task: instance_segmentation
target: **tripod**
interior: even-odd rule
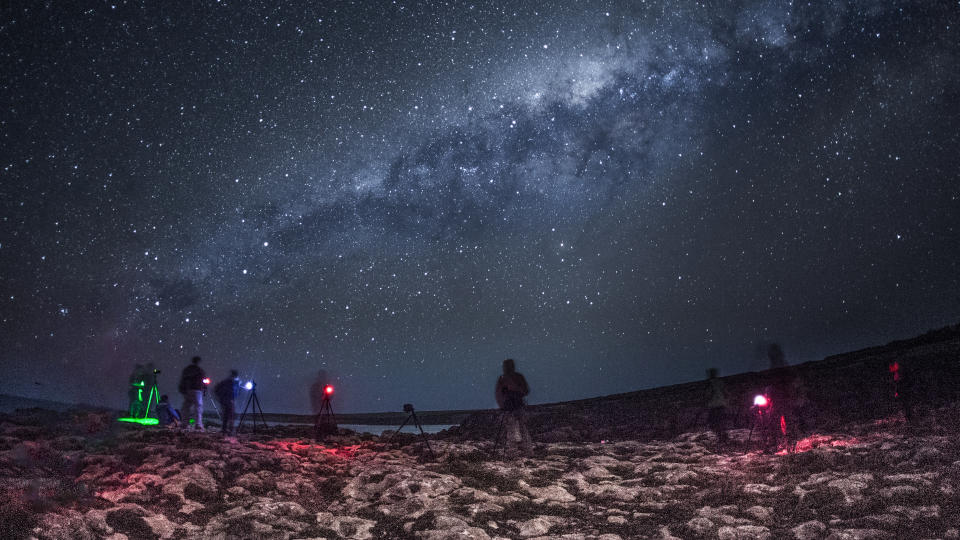
[[[218,406],[217,408],[216,399],[215,400],[213,396],[207,396],[207,397],[212,405],[219,418],[222,423],[223,421],[223,416],[220,412]]]
[[[404,404],[404,412],[410,412],[408,416],[396,431],[392,435],[388,442],[391,442],[402,429],[405,426],[412,420],[414,425],[419,429],[421,436],[427,447],[431,457],[431,459],[435,459],[435,456],[430,445],[429,440],[416,414],[412,404]]]
[[[319,413],[315,416],[315,434],[316,438],[337,433],[337,425],[334,414],[332,410],[331,401],[329,395],[331,392],[325,392],[322,401]]]
[[[258,413],[261,422],[262,422],[264,429],[268,426],[264,418],[263,411],[256,393],[256,383],[252,383],[251,392],[240,418],[237,428],[237,432],[239,433],[243,425],[248,409],[251,411],[252,421],[253,426],[252,431],[256,432],[257,419]]]
[[[135,382],[131,383],[130,396],[131,404],[128,411],[128,416],[123,418],[118,418],[119,421],[135,423],[143,425],[154,425],[158,424],[158,419],[150,416],[151,407],[159,403],[160,396],[156,380],[156,375],[159,374],[159,370],[154,370],[147,401],[143,401],[143,394],[147,387],[145,378],[141,378]]]
[[[520,439],[518,443],[520,451],[525,455],[530,455],[533,451],[533,443],[529,432],[526,426],[525,411],[525,407],[510,409],[501,409],[499,413],[499,418],[497,432],[492,451],[495,456],[500,448],[506,453],[508,442],[512,433],[518,435]]]
[[[502,440],[503,430],[505,419],[507,412],[501,409],[499,413],[497,432],[496,436],[494,440],[494,445],[492,449],[492,454],[496,455],[499,448]],[[504,445],[505,447],[505,441],[503,441]]]

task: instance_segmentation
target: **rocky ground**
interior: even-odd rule
[[[490,443],[444,438],[431,441],[437,458],[431,460],[416,437],[406,437],[404,447],[369,436],[346,435],[320,445],[293,428],[274,428],[269,432],[228,441],[216,434],[183,433],[118,425],[93,412],[66,415],[33,411],[0,417],[0,537],[5,538],[425,538],[606,538],[960,538],[960,443],[956,429],[928,418],[924,426],[907,429],[897,417],[805,437],[796,453],[764,454],[751,450],[745,429],[732,432],[735,442],[723,452],[714,452],[712,435],[693,431],[668,440],[577,443],[559,442],[539,445],[534,457],[507,459],[490,456]],[[959,410],[940,411],[957,419]]]

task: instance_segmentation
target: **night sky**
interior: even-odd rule
[[[960,6],[956,1],[712,2],[313,2],[42,2],[4,1],[0,20],[0,393],[124,407],[133,364],[150,361],[161,369],[160,390],[175,397],[179,372],[195,354],[215,381],[234,368],[255,379],[266,411],[307,412],[307,389],[324,368],[336,383],[335,412],[398,410],[407,401],[424,410],[493,407],[493,385],[503,359],[512,356],[532,386],[532,404],[594,396],[700,379],[709,365],[727,374],[767,367],[763,347],[777,341],[792,364],[912,335],[960,320]]]

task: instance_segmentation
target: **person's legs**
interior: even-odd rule
[[[509,452],[511,448],[516,445],[516,441],[520,439],[519,429],[514,411],[505,411],[503,418],[503,431],[502,436],[503,448],[505,452]]]
[[[228,436],[234,435],[235,408],[233,403],[223,404],[223,433]]]
[[[204,431],[202,416],[203,412],[203,392],[204,391],[200,390],[195,391],[196,398],[196,420],[195,425],[196,429],[200,431]]]
[[[190,426],[189,421],[193,414],[193,394],[189,391],[183,394],[182,417],[182,422],[180,427],[187,430]]]
[[[526,424],[526,415],[523,409],[516,410],[516,412],[519,435],[519,445],[522,452],[526,454],[531,454],[533,451],[533,445],[532,438]]]
[[[717,439],[718,445],[725,444],[727,437],[725,421],[725,409],[722,407],[714,407],[709,409],[708,410],[708,422],[710,429],[714,432]]]

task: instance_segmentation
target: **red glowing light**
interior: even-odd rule
[[[786,423],[785,416],[781,415],[780,420],[780,425],[781,433],[784,435],[788,434],[787,433],[787,427]]]
[[[767,397],[763,395],[758,395],[754,397],[753,405],[761,407],[765,407],[770,403]]]
[[[206,377],[202,379],[203,384],[208,385],[209,385],[211,381],[209,378]]]
[[[889,372],[893,374],[893,381],[900,381],[900,367],[898,362],[895,361],[888,366]]]
[[[326,385],[324,388],[324,392],[327,396],[332,395],[334,391],[334,387],[331,385]]]

